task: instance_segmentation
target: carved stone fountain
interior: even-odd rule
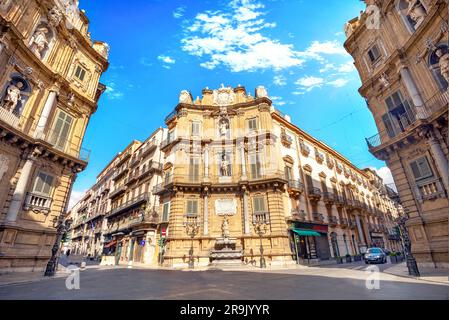
[[[243,251],[236,248],[237,238],[230,238],[229,226],[227,217],[225,215],[222,225],[222,237],[216,239],[215,245],[214,249],[210,251],[211,266],[238,266],[242,264]]]

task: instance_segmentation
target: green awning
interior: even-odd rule
[[[322,235],[318,232],[312,230],[300,229],[290,229],[294,232],[300,236],[320,236]]]

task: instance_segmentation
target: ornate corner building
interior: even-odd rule
[[[102,263],[107,264],[128,264],[157,265],[159,256],[159,249],[158,242],[160,238],[158,233],[162,215],[158,197],[152,194],[152,190],[162,179],[162,154],[159,148],[166,129],[158,128],[145,142],[133,141],[108,164],[97,177],[97,183],[89,189],[84,197],[74,206],[69,213],[74,222],[72,227],[69,247],[72,253],[95,258],[103,256]]]
[[[201,98],[194,99],[188,91],[182,91],[176,109],[166,118],[167,134],[160,147],[163,154],[163,180],[153,190],[153,194],[159,195],[162,212],[161,230],[166,238],[163,250],[163,264],[172,267],[202,266],[230,263],[258,264],[263,258],[267,265],[283,265],[296,262],[303,263],[362,253],[369,246],[375,245],[394,250],[401,249],[395,230],[394,218],[398,211],[397,206],[390,198],[381,178],[369,169],[359,169],[337,152],[291,123],[290,118],[274,108],[264,87],[257,87],[254,97],[241,86],[234,88],[223,86],[216,90],[204,89]]]
[[[56,239],[56,228],[60,215],[65,213],[72,184],[77,174],[87,166],[89,151],[82,148],[83,136],[91,116],[96,110],[98,101],[105,88],[98,80],[108,66],[108,45],[102,42],[93,42],[88,31],[88,20],[84,13],[78,9],[77,1],[35,0],[4,0],[0,4],[0,91],[0,270],[29,271],[43,270],[51,255],[51,249]]]
[[[359,91],[366,100],[375,120],[379,133],[367,139],[369,149],[378,159],[385,160],[392,173],[397,186],[401,202],[409,218],[407,224],[412,244],[412,251],[419,265],[437,267],[449,267],[449,226],[448,222],[449,212],[448,194],[449,190],[448,159],[449,159],[448,122],[449,42],[448,5],[447,1],[433,0],[393,1],[366,1],[367,9],[358,17],[348,22],[345,28],[347,37],[345,48],[353,57],[363,84]]]

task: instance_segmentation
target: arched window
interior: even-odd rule
[[[407,29],[408,29],[410,33],[414,33],[419,27],[422,23],[427,15],[427,9],[423,1],[419,0],[399,0],[396,4],[396,8]]]
[[[47,58],[49,52],[55,41],[55,32],[53,28],[45,21],[40,21],[37,25],[30,39],[29,46],[30,49],[39,59],[44,60]]]
[[[449,47],[445,44],[440,44],[430,53],[428,61],[429,66],[430,70],[434,77],[440,89],[444,91],[448,90],[448,83],[447,79],[443,76],[442,71],[442,67],[447,74],[449,71],[449,58],[446,57],[449,55]]]
[[[32,88],[28,81],[20,74],[12,74],[9,81],[3,86],[1,93],[1,107],[5,109],[17,117],[20,117],[29,98],[32,92]]]

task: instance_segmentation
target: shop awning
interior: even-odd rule
[[[320,236],[322,235],[318,232],[312,230],[300,229],[290,229],[294,232],[300,236]]]
[[[117,242],[118,241],[114,240],[112,241],[106,245],[105,244],[104,248],[108,248],[116,244]]]

